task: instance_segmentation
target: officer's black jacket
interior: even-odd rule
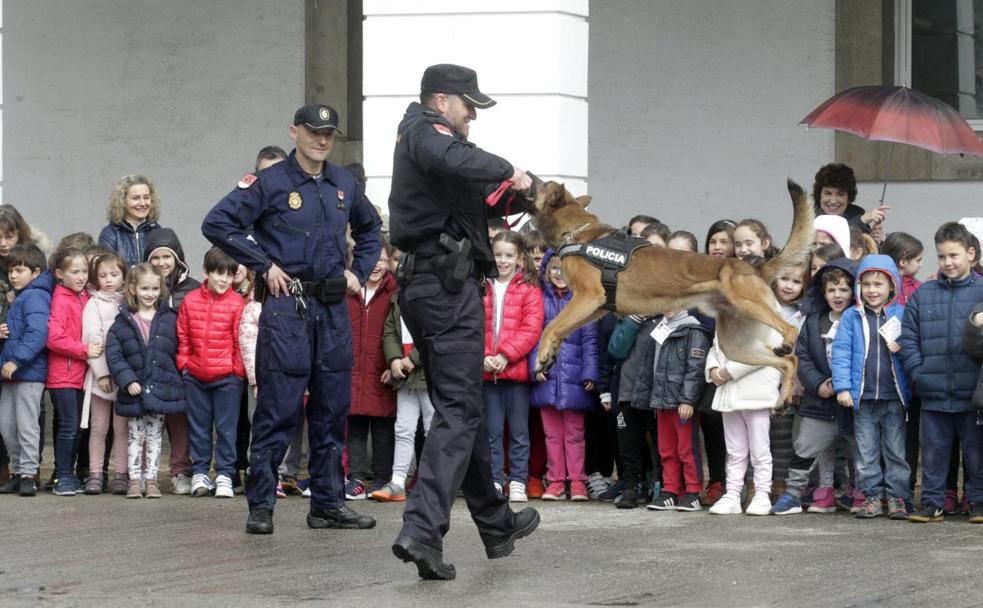
[[[398,128],[398,135],[394,153],[393,176],[389,200],[390,230],[393,244],[404,251],[431,254],[440,252],[436,245],[439,234],[445,232],[457,239],[468,237],[473,245],[473,255],[478,268],[490,275],[495,267],[487,234],[487,217],[504,215],[508,192],[496,206],[490,208],[485,202],[485,196],[514,174],[512,164],[502,158],[482,150],[458,134],[448,121],[426,106],[413,101],[409,106]],[[517,195],[508,212],[515,213],[531,210],[530,204]]]

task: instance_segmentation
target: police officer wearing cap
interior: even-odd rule
[[[494,486],[489,459],[489,448],[481,397],[484,329],[484,312],[479,288],[485,276],[494,276],[495,264],[487,234],[487,217],[504,214],[508,195],[494,208],[485,204],[486,195],[508,180],[515,191],[527,191],[533,183],[526,173],[502,158],[478,148],[468,140],[470,122],[476,119],[477,109],[491,108],[496,102],[479,90],[475,71],[458,65],[441,64],[427,68],[422,77],[420,103],[411,102],[398,128],[389,205],[391,241],[402,251],[398,270],[400,311],[421,356],[435,412],[419,466],[418,480],[405,507],[402,529],[391,549],[403,561],[414,562],[422,579],[454,579],[455,567],[443,561],[442,540],[449,527],[450,510],[457,491],[461,489],[490,559],[511,554],[515,540],[531,533],[539,523],[539,514],[532,508],[514,513]],[[529,201],[517,195],[512,211],[528,211]]]
[[[311,528],[372,528],[375,521],[348,508],[344,502],[344,483],[341,459],[351,392],[352,340],[345,292],[357,292],[379,258],[381,220],[357,181],[348,171],[327,161],[338,126],[338,113],[330,106],[314,104],[298,109],[289,130],[296,146],[286,160],[242,179],[237,188],[215,205],[205,218],[201,229],[207,239],[257,274],[256,299],[263,303],[256,354],[257,404],[253,419],[249,474],[246,483],[249,512],[247,533],[272,534],[278,467],[284,456],[304,400],[304,390],[310,391],[305,411],[309,422],[311,501],[307,522]],[[351,269],[346,271],[346,227],[350,226],[355,244]]]

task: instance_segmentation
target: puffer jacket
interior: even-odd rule
[[[107,335],[119,312],[119,308],[123,301],[123,294],[119,292],[96,291],[91,296],[83,311],[82,334],[82,342],[87,343],[98,341],[105,345],[107,341]],[[105,392],[98,385],[98,379],[111,375],[104,351],[100,357],[88,359],[88,369],[86,383],[92,393],[104,399],[112,401],[116,400],[116,392]]]
[[[148,237],[151,232],[160,228],[158,223],[146,220],[135,228],[125,220],[118,223],[106,225],[101,231],[98,238],[98,243],[118,253],[124,260],[129,268],[143,261],[144,246]]]
[[[700,402],[706,386],[705,375],[705,365],[713,337],[710,331],[694,317],[688,315],[683,319],[677,319],[681,324],[673,328],[658,350],[658,359],[656,360],[656,342],[650,332],[644,335],[644,352],[632,396],[632,406],[639,409],[676,410],[682,402],[696,407]]]
[[[354,364],[352,369],[351,400],[349,415],[359,415],[381,417],[392,417],[396,414],[395,396],[391,388],[380,381],[381,376],[388,367],[383,348],[383,330],[392,305],[392,298],[397,288],[394,276],[386,271],[369,303],[365,303],[361,290],[357,295],[348,294],[347,301],[351,324]]]
[[[983,301],[974,308],[966,322],[964,329],[963,338],[964,347],[967,353],[978,360],[983,360],[983,326],[977,325],[973,322],[973,317],[979,313],[983,313]],[[972,400],[973,407],[978,410],[983,409],[983,368],[981,366]]]
[[[499,374],[484,373],[483,381],[505,380],[519,382],[529,382],[530,378],[527,356],[537,345],[543,329],[543,301],[540,289],[524,281],[521,273],[517,272],[508,284],[503,302],[501,325],[496,339],[494,331],[494,322],[497,312],[494,292],[493,279],[488,280],[484,297],[485,317],[485,340],[484,353],[486,357],[502,354],[509,362],[505,369]]]
[[[249,385],[253,386],[257,384],[255,367],[256,361],[256,352],[259,330],[259,318],[262,311],[262,303],[249,299],[244,308],[239,325],[239,339],[240,349]]]
[[[49,352],[48,361],[48,377],[45,388],[70,388],[79,389],[83,387],[87,366],[88,347],[82,340],[82,320],[84,308],[90,297],[86,290],[78,293],[57,283],[52,294],[51,313],[48,325],[47,347]]]
[[[207,383],[232,375],[242,378],[246,376],[239,344],[238,333],[245,302],[239,294],[230,289],[220,296],[209,290],[207,283],[188,294],[179,310],[177,322],[178,347],[177,352],[177,370],[186,371],[197,380]]]
[[[800,330],[796,344],[795,353],[798,358],[797,376],[804,390],[797,412],[801,416],[830,420],[836,419],[838,413],[835,393],[829,398],[822,398],[818,393],[819,386],[832,377],[832,372],[820,323],[823,318],[828,318],[830,308],[823,294],[822,275],[833,269],[845,271],[852,285],[856,271],[856,262],[846,257],[831,260],[819,270],[811,280],[809,294],[811,301],[815,303],[816,311],[807,316]]]
[[[150,413],[171,414],[185,411],[186,407],[183,381],[177,369],[175,357],[178,342],[176,328],[177,314],[163,303],[150,324],[149,341],[145,342],[131,312],[124,306],[110,328],[106,344],[106,358],[110,372],[118,388],[115,409],[118,415],[128,417],[139,417]],[[142,390],[139,396],[131,396],[126,388],[134,382],[140,383]]]
[[[712,405],[713,411],[728,412],[774,408],[778,405],[779,391],[782,379],[781,373],[773,367],[749,365],[730,360],[724,355],[715,335],[713,345],[708,354],[705,369],[705,379],[711,383],[710,371],[715,368],[724,368],[733,378],[716,388]],[[776,347],[781,340],[776,331],[774,335]]]
[[[387,316],[383,332],[383,352],[387,365],[391,366],[394,360],[409,357],[415,367],[405,379],[393,381],[393,389],[404,388],[422,390],[427,390],[426,378],[420,353],[411,340],[406,342],[403,331],[403,323],[398,303],[398,294],[393,294],[391,310]]]
[[[168,280],[168,305],[178,311],[185,296],[192,291],[200,287],[200,282],[190,277],[190,270],[185,260],[183,248],[179,239],[174,231],[168,228],[159,228],[151,231],[146,237],[141,259],[148,263],[154,253],[161,249],[165,249],[171,252],[175,259],[175,268]]]
[[[553,407],[558,410],[569,410],[585,412],[594,410],[597,405],[597,397],[583,387],[586,381],[597,382],[599,375],[598,333],[596,323],[592,322],[573,331],[560,346],[554,366],[547,374],[545,382],[536,382],[535,374],[537,346],[528,357],[529,367],[529,377],[534,380],[529,404],[534,407]],[[544,311],[543,327],[549,324],[571,300],[573,292],[566,290],[561,294],[548,279],[546,268],[554,254],[551,250],[546,253],[542,262],[542,295]]]
[[[878,254],[864,256],[858,267],[855,282],[855,305],[844,311],[833,343],[831,364],[834,392],[839,393],[847,390],[851,395],[855,410],[859,409],[864,386],[865,368],[868,364],[869,346],[872,340],[882,340],[881,335],[873,336],[865,315],[865,306],[861,297],[861,281],[864,274],[873,271],[883,272],[891,276],[892,290],[890,298],[882,310],[885,322],[891,318],[901,319],[904,314],[904,307],[897,303],[901,282],[895,264],[889,256]],[[890,358],[894,386],[904,406],[910,404],[911,388],[899,354],[890,353],[884,345],[885,350]]]
[[[47,378],[48,357],[45,351],[47,340],[53,282],[50,273],[43,272],[16,295],[14,302],[9,308],[6,320],[10,336],[5,340],[0,357],[0,367],[9,362],[14,362],[18,367],[13,376],[13,381],[22,382],[45,382]]]
[[[976,387],[980,364],[964,350],[962,337],[966,320],[975,306],[983,300],[983,277],[971,272],[968,277],[958,280],[942,278],[926,282],[909,298],[904,315],[902,333],[899,340],[904,367],[922,400],[922,410],[954,413],[974,410],[971,398]]]

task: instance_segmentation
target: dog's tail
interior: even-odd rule
[[[767,283],[771,284],[782,269],[786,267],[805,263],[814,242],[814,209],[807,195],[800,186],[790,179],[788,183],[788,188],[794,207],[793,221],[790,236],[784,248],[773,258],[764,263],[760,269],[761,276]]]

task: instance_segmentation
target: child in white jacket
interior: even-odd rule
[[[754,468],[754,497],[745,512],[749,515],[768,515],[772,506],[769,498],[772,480],[772,461],[769,436],[771,411],[778,403],[781,374],[773,367],[748,365],[729,360],[723,354],[715,337],[713,346],[709,351],[706,362],[706,379],[717,386],[711,408],[722,413],[727,456],[726,475],[726,493],[708,510],[712,514],[741,514],[741,497],[749,455]]]

